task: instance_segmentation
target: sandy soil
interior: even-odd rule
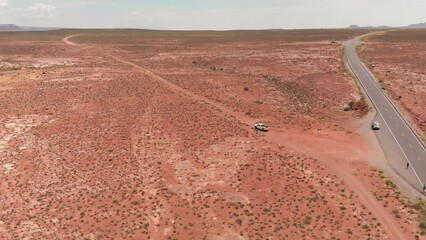
[[[426,60],[424,56],[426,55],[426,30],[406,30],[402,31],[393,31],[385,34],[370,38],[362,45],[361,52],[362,57],[368,62],[370,67],[374,73],[380,80],[384,88],[389,92],[392,97],[408,114],[423,136],[426,136],[426,101]]]
[[[83,35],[47,43],[42,41],[0,41],[0,48],[13,49],[1,56],[4,65],[0,83],[0,180],[0,237],[7,239],[315,239],[413,239],[418,233],[418,213],[400,201],[396,192],[382,174],[368,166],[368,148],[351,123],[360,113],[342,110],[360,97],[353,82],[340,68],[340,47],[323,39],[312,41],[252,41],[218,42],[196,38],[190,40],[155,38],[111,42],[116,36],[103,43],[100,38]],[[255,132],[252,124],[260,120],[272,126],[269,133]]]

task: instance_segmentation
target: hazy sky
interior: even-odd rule
[[[363,25],[384,25],[399,26],[426,21],[426,0],[137,0],[69,0],[0,0],[0,23],[13,23],[23,26],[47,26],[60,27],[103,28],[126,27],[168,29],[243,29],[298,28],[327,28],[346,27],[352,24]]]

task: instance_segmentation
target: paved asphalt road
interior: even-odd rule
[[[360,44],[360,37],[347,42],[345,47],[347,62],[361,84],[363,88],[377,110],[377,114],[375,118],[380,124],[381,128],[379,131],[375,131],[377,137],[384,151],[390,165],[396,172],[416,189],[422,191],[423,184],[426,184],[426,150],[425,148],[403,118],[397,111],[383,91],[379,86],[374,76],[360,60],[356,52],[356,46]],[[409,168],[406,167],[409,161]]]

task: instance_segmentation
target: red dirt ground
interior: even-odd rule
[[[390,32],[370,38],[362,45],[361,52],[362,57],[368,62],[374,73],[382,83],[383,87],[389,92],[393,99],[401,105],[408,113],[412,120],[423,135],[426,136],[426,60],[426,30],[404,30],[400,31],[394,31]]]
[[[234,41],[227,33],[179,34],[124,32],[97,32],[83,31],[82,35],[60,40],[73,32],[55,32],[50,35],[5,35],[0,37],[1,60],[0,93],[0,194],[0,238],[11,239],[320,239],[412,239],[419,234],[417,212],[400,202],[394,190],[386,185],[386,179],[368,166],[368,148],[351,123],[358,113],[342,111],[349,103],[360,99],[353,80],[340,69],[341,46],[328,43],[331,39],[340,41],[361,34],[356,32],[302,34],[298,32],[270,32],[271,40],[237,33]],[[255,132],[253,124],[260,120],[272,126],[269,133]]]

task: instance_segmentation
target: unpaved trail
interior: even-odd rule
[[[107,53],[103,53],[103,55],[111,58],[118,62],[120,62],[126,65],[133,67],[143,74],[147,76],[164,84],[174,91],[182,94],[194,100],[202,103],[206,103],[214,107],[218,110],[224,113],[228,116],[234,118],[242,123],[247,126],[252,126],[255,122],[255,120],[251,119],[240,113],[236,112],[229,108],[223,105],[205,97],[194,93],[175,84],[154,73],[150,70],[134,63],[120,58],[116,56]],[[79,35],[80,34],[68,36],[63,39],[63,42],[69,45],[76,46],[83,46],[73,42],[68,39]]]
[[[402,231],[399,225],[391,215],[384,209],[379,201],[375,198],[371,192],[354,174],[349,164],[339,161],[333,152],[317,148],[323,148],[324,146],[320,144],[315,144],[315,141],[322,142],[322,138],[310,139],[298,138],[296,133],[291,139],[285,130],[278,131],[264,135],[265,140],[273,144],[282,144],[288,146],[292,149],[299,152],[318,159],[329,166],[339,178],[345,182],[355,193],[363,204],[373,213],[383,227],[390,239],[407,239],[407,237]],[[226,115],[235,119],[250,128],[255,123],[255,119],[252,119],[241,113],[235,111],[221,104],[183,88],[175,84],[156,74],[150,70],[134,63],[120,58],[111,54],[103,53],[103,55],[129,66],[131,66],[143,74],[164,84],[174,91],[198,102],[209,104]],[[79,45],[69,40],[78,35],[72,35],[64,38],[62,41],[69,45],[83,47],[87,48],[87,46]],[[329,147],[333,149],[340,145],[338,140],[334,140]]]
[[[399,225],[391,215],[384,209],[382,205],[371,192],[361,181],[356,175],[353,163],[361,162],[362,152],[366,150],[362,149],[361,153],[356,153],[356,149],[363,147],[350,145],[346,142],[348,137],[345,133],[341,135],[337,135],[332,138],[327,138],[318,136],[306,135],[302,135],[295,131],[289,131],[287,132],[272,132],[268,135],[273,141],[278,142],[294,150],[318,159],[325,164],[342,180],[354,191],[361,201],[373,214],[380,222],[384,229],[391,239],[408,239],[402,231]],[[347,161],[344,156],[357,156]],[[334,153],[329,153],[332,148]],[[339,149],[335,148],[339,145]]]
[[[328,164],[341,179],[353,190],[364,204],[382,224],[383,227],[390,237],[390,239],[407,239],[407,237],[401,230],[399,225],[389,214],[382,206],[381,204],[369,190],[365,188],[362,182],[355,177],[352,173],[348,174],[349,170],[350,172],[349,166],[345,166],[334,164]]]
[[[335,172],[337,176],[345,182],[357,195],[361,201],[373,214],[381,223],[385,231],[387,232],[391,239],[407,239],[407,235],[403,233],[400,226],[394,219],[383,207],[381,202],[379,202],[369,189],[368,190],[358,178],[352,173],[349,165],[345,164],[333,164],[327,161],[327,165]]]
[[[82,35],[80,34],[74,34],[76,35],[71,35],[66,37],[62,39],[63,42],[69,45],[75,46],[79,46],[79,44],[77,44],[69,40],[70,39],[76,36]]]
[[[217,110],[222,111],[225,115],[230,116],[236,119],[245,125],[249,126],[253,125],[255,121],[244,116],[240,113],[236,112],[229,108],[223,105],[205,97],[194,93],[175,84],[154,73],[150,70],[140,66],[132,62],[121,59],[116,56],[108,54],[103,54],[113,59],[124,64],[131,66],[138,70],[145,75],[166,85],[171,89],[188,97],[201,103],[206,103],[210,105],[215,107]]]

